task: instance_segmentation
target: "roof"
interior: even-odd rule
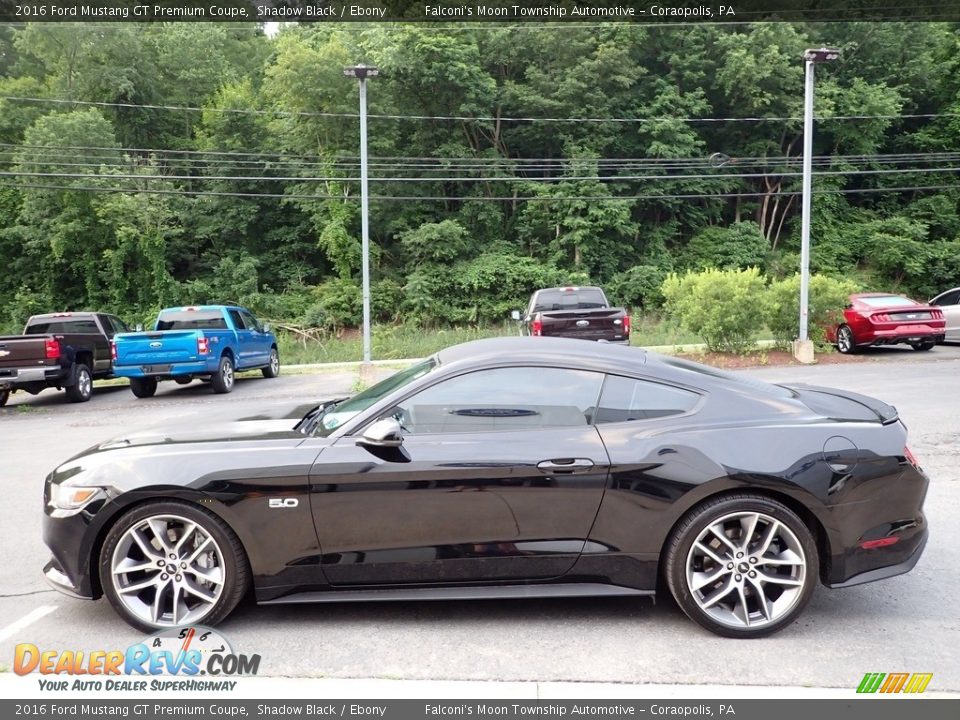
[[[542,361],[570,359],[592,361],[610,362],[622,365],[642,365],[646,363],[647,352],[640,348],[607,343],[567,338],[516,336],[508,336],[473,341],[450,347],[437,353],[438,361],[444,365],[462,361],[504,360],[504,355],[512,355],[518,360]]]

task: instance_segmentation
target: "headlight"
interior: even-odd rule
[[[103,488],[94,486],[88,486],[72,485],[69,480],[62,483],[51,484],[49,505],[54,509],[53,515],[57,517],[63,517],[75,514],[96,499],[103,496]]]

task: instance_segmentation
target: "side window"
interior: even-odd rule
[[[115,316],[108,316],[109,321],[113,327],[115,333],[125,333],[130,331],[127,325],[119,318]]]
[[[252,314],[245,310],[241,310],[240,313],[247,329],[255,330],[258,332],[262,332],[262,327],[261,325]]]
[[[607,377],[596,416],[596,423],[608,423],[650,419],[680,414],[690,411],[699,402],[700,394],[668,385],[611,375]]]
[[[960,291],[954,291],[944,295],[934,303],[937,306],[945,306],[956,305],[960,299]]]
[[[406,434],[415,434],[528,430],[545,428],[586,426],[590,424],[604,376],[600,373],[554,368],[518,367],[478,371],[448,379],[422,391],[402,402],[389,413],[399,420]]]
[[[233,309],[229,309],[228,312],[235,329],[238,330],[242,330],[247,328],[243,320],[239,311]]]

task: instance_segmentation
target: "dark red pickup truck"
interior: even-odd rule
[[[561,337],[629,344],[630,332],[630,317],[624,308],[611,307],[602,289],[598,287],[560,287],[537,290],[531,297],[524,315],[514,310],[513,319],[522,321],[521,330],[524,335]]]
[[[128,332],[126,325],[117,316],[101,313],[80,312],[37,315],[28,320],[22,336],[0,336],[0,406],[5,405],[11,392],[22,390],[34,395],[49,387],[64,388],[69,402],[86,402],[92,395],[93,379],[111,377],[112,367],[110,340],[116,332]]]

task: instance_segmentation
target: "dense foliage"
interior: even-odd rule
[[[369,85],[374,314],[382,323],[406,316],[428,326],[500,320],[540,284],[588,281],[606,285],[617,300],[645,310],[662,305],[661,283],[673,271],[759,267],[772,278],[792,276],[798,265],[803,48],[828,44],[842,48],[842,61],[818,68],[812,264],[822,274],[854,278],[867,289],[896,289],[924,296],[960,283],[960,193],[955,164],[960,124],[960,41],[949,24],[867,23],[648,26],[615,24],[506,27],[491,25],[315,25],[286,27],[272,39],[252,24],[29,24],[0,31],[0,326],[15,330],[31,312],[104,307],[137,322],[162,305],[220,300],[248,303],[266,317],[334,330],[360,322],[360,228],[357,82],[342,75],[344,65],[377,64],[382,74]]]

